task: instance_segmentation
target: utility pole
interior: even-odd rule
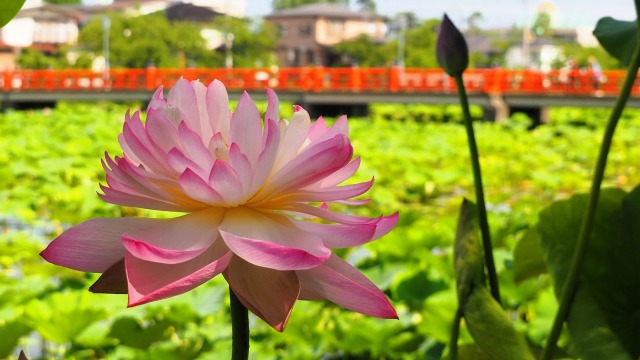
[[[103,75],[105,81],[110,78],[110,60],[109,53],[110,49],[109,46],[111,19],[107,16],[102,16],[101,21],[102,21],[103,37],[103,46],[104,68],[104,77]]]

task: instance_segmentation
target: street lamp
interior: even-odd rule
[[[233,57],[232,50],[234,38],[234,34],[232,33],[227,33],[225,36],[225,65],[227,69],[229,69],[233,68]]]
[[[109,47],[109,35],[111,23],[111,19],[107,16],[102,16],[101,20],[102,24],[103,34],[103,49],[104,63],[105,61],[104,68],[104,79],[106,80],[110,78],[110,70]]]
[[[398,75],[399,73],[399,80],[402,84],[404,80],[405,56],[405,30],[407,26],[407,19],[405,14],[401,14],[397,21],[398,21],[398,36],[397,59],[397,63],[399,70]]]
[[[527,0],[523,0],[524,21],[523,25],[522,42],[522,58],[523,68],[527,70],[530,58],[529,52],[530,54],[530,41],[531,36],[529,32]]]

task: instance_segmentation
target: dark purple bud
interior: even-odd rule
[[[436,49],[436,55],[439,65],[444,69],[446,73],[453,77],[454,76],[461,75],[468,66],[469,60],[467,44],[462,34],[445,14],[441,23],[440,29],[437,40]]]

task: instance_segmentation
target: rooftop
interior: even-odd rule
[[[265,17],[270,18],[304,17],[322,17],[333,18],[366,19],[379,18],[379,16],[374,13],[353,11],[347,7],[339,5],[327,3],[314,3],[312,4],[304,5],[294,8],[275,11]]]

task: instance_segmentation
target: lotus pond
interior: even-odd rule
[[[100,161],[105,152],[120,155],[117,139],[127,106],[112,104],[61,104],[52,110],[10,111],[0,115],[0,358],[16,356],[18,349],[25,349],[30,359],[222,359],[230,357],[231,332],[226,282],[217,278],[195,290],[171,299],[126,309],[126,295],[95,295],[86,289],[97,277],[45,263],[38,254],[63,229],[90,218],[121,216],[172,216],[168,214],[116,206],[102,202],[95,193],[105,180]],[[362,157],[362,165],[353,182],[376,178],[369,205],[358,208],[362,215],[372,216],[400,211],[399,225],[389,235],[368,245],[338,253],[357,267],[388,294],[400,316],[400,320],[378,320],[343,310],[332,304],[297,302],[285,333],[279,333],[251,316],[251,352],[254,359],[439,359],[445,354],[456,307],[455,277],[451,246],[455,235],[458,210],[464,196],[473,198],[473,187],[465,136],[457,106],[373,105],[370,118],[350,118],[350,132],[356,155]],[[555,200],[588,190],[593,164],[607,114],[606,108],[585,110],[564,108],[551,110],[551,123],[529,131],[527,119],[517,115],[504,124],[476,123],[487,202],[504,305],[517,328],[534,348],[540,347],[548,333],[557,306],[549,276],[541,270],[514,263],[516,245],[536,222],[540,211]],[[605,186],[629,189],[640,182],[640,146],[640,112],[628,109],[620,123],[608,165]],[[472,342],[463,325],[460,344]]]

